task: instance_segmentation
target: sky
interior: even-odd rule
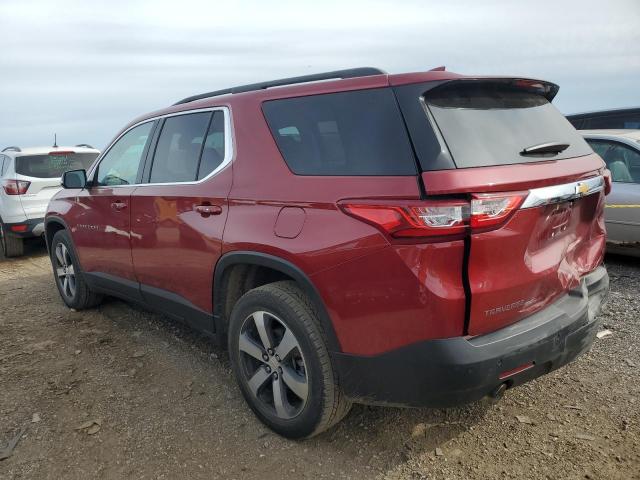
[[[427,70],[442,65],[458,73],[478,75],[508,75],[540,78],[560,84],[561,89],[554,102],[563,114],[640,105],[640,0],[583,0],[425,1],[409,0],[337,1],[169,0],[86,1],[74,0],[0,0],[0,147],[50,145],[56,132],[60,146],[87,142],[102,150],[121,128],[136,116],[164,107],[184,97],[234,85],[358,66],[374,66],[391,73]]]

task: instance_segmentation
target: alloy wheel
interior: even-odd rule
[[[303,411],[309,395],[309,389],[307,369],[300,345],[293,332],[281,319],[266,311],[257,311],[246,318],[240,330],[239,340],[240,362],[241,372],[252,395],[256,398],[262,409],[282,419],[292,419]]]
[[[62,291],[66,297],[71,298],[75,296],[77,286],[74,268],[69,250],[64,243],[58,243],[55,248],[55,264],[56,274],[60,283]]]

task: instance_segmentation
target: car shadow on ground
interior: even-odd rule
[[[634,268],[640,268],[640,257],[636,256],[623,255],[616,253],[607,253],[605,259],[605,264],[607,265],[627,267]]]
[[[332,451],[339,457],[370,457],[371,462],[388,469],[403,462],[410,456],[421,453],[434,456],[437,448],[480,423],[496,404],[487,399],[463,407],[443,409],[417,408],[404,408],[355,404],[347,416],[334,427],[316,437],[300,443],[311,448]],[[221,384],[231,383],[234,396],[225,408],[249,410],[235,385],[226,348],[215,345],[211,340],[187,326],[161,314],[150,313],[136,305],[109,298],[99,309],[104,313],[109,310],[120,311],[131,308],[131,315],[107,315],[116,326],[130,335],[145,329],[143,318],[151,322],[162,337],[168,334],[183,345],[190,345],[196,357],[213,359],[219,365],[213,365],[211,372]],[[255,418],[255,427],[260,428],[262,424]],[[278,437],[283,443],[290,441]]]

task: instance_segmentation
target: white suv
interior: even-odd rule
[[[61,187],[61,176],[65,171],[77,169],[88,169],[100,152],[89,145],[83,144],[73,147],[40,147],[32,148],[6,147],[0,153],[0,245],[6,257],[20,256],[23,252],[23,238],[41,236],[44,232],[44,217],[49,201]]]

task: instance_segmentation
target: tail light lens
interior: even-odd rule
[[[526,196],[522,193],[508,193],[510,194],[473,195],[471,201],[463,200],[435,200],[405,205],[388,205],[384,204],[352,203],[347,202],[340,205],[345,213],[378,227],[394,238],[414,238],[447,236],[464,234],[470,231],[496,228],[503,223],[520,205]]]
[[[485,228],[495,226],[501,224],[515,210],[520,206],[526,196],[521,193],[515,193],[513,194],[502,194],[498,195],[478,194],[472,196],[471,207],[470,226],[473,228]]]
[[[348,214],[372,224],[381,228],[393,237],[403,238],[437,236],[464,233],[466,226],[465,220],[468,216],[469,206],[468,202],[456,202],[425,203],[419,206],[401,206],[357,204],[344,204],[340,206]]]
[[[30,181],[14,180],[3,180],[3,186],[4,190],[7,195],[25,195],[30,185]]]

